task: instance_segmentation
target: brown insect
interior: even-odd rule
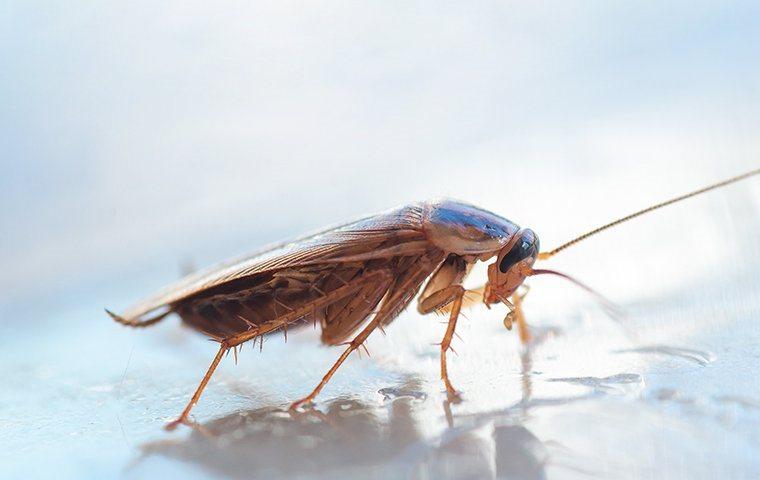
[[[119,315],[106,311],[117,322],[132,327],[148,327],[175,311],[186,324],[220,343],[219,350],[188,404],[178,419],[167,425],[168,430],[188,421],[188,416],[225,353],[250,340],[263,340],[263,336],[298,325],[314,323],[321,326],[321,341],[328,345],[349,345],[309,395],[292,403],[291,409],[312,401],[351,353],[362,345],[372,332],[388,325],[406,308],[426,281],[418,300],[418,311],[423,314],[443,310],[449,313],[448,327],[440,345],[441,378],[449,395],[458,395],[448,378],[446,358],[463,303],[475,296],[487,305],[502,303],[510,309],[503,323],[509,330],[516,322],[521,342],[529,341],[530,335],[521,307],[524,293],[516,293],[527,277],[539,274],[559,275],[590,291],[585,285],[560,272],[532,268],[536,259],[545,259],[590,236],[650,211],[758,174],[760,168],[649,207],[584,234],[547,253],[539,253],[539,240],[535,233],[493,213],[465,203],[448,199],[417,203],[376,215],[308,237],[286,243],[187,277]],[[491,259],[487,280],[482,288],[468,291],[462,285],[471,265]]]

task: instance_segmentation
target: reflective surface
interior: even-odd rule
[[[447,404],[439,377],[437,345],[445,330],[442,317],[418,317],[413,308],[368,343],[371,358],[352,356],[325,389],[313,411],[294,416],[283,409],[312,389],[341,351],[320,346],[317,331],[290,332],[287,344],[279,337],[224,360],[193,414],[200,427],[167,433],[161,428],[182,410],[214,355],[215,345],[171,319],[146,330],[130,330],[111,322],[102,308],[118,311],[179,278],[181,266],[205,267],[275,242],[411,202],[441,196],[460,198],[535,231],[545,249],[646,205],[758,166],[760,147],[760,7],[757,2],[540,2],[291,4],[287,2],[182,2],[8,3],[0,8],[0,374],[0,478],[369,478],[662,479],[760,478],[760,180],[744,182],[622,225],[538,264],[574,275],[622,307],[627,318],[614,321],[584,293],[558,278],[534,277],[524,307],[536,340],[526,351],[501,324],[506,311],[475,306],[460,320],[449,363],[452,383],[464,392],[461,404]],[[485,281],[485,268],[474,269],[469,287]]]
[[[760,337],[757,323],[760,301],[756,282],[736,278],[735,287],[722,293],[722,304],[710,301],[711,285],[697,285],[668,299],[628,306],[629,318],[621,327],[590,306],[565,316],[537,319],[534,342],[524,350],[488,311],[471,310],[455,344],[452,377],[465,396],[461,403],[449,404],[437,379],[437,349],[431,345],[444,328],[435,321],[408,313],[385,337],[374,338],[369,346],[372,358],[354,358],[336,376],[314,409],[296,413],[286,411],[287,403],[314,383],[338,351],[316,346],[316,332],[291,333],[288,343],[272,338],[261,351],[244,349],[237,367],[230,356],[195,410],[196,428],[167,434],[160,427],[183,407],[214,348],[171,322],[149,333],[127,331],[100,319],[74,329],[48,325],[60,334],[41,351],[34,335],[14,342],[3,366],[3,472],[5,477],[51,473],[52,464],[64,476],[122,476],[136,479],[159,474],[207,478],[227,477],[378,478],[713,478],[716,474],[744,478],[760,473],[760,391],[754,375]],[[78,322],[76,311],[59,322]]]

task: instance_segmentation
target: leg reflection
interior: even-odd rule
[[[421,381],[411,379],[398,386],[383,390],[398,393],[381,402],[364,402],[348,398],[338,398],[326,404],[323,410],[310,409],[304,412],[290,412],[283,406],[272,406],[237,412],[206,423],[182,440],[163,440],[142,446],[144,455],[157,455],[187,464],[192,464],[219,475],[235,478],[279,478],[296,476],[345,477],[360,473],[371,477],[394,478],[460,478],[475,475],[479,478],[509,477],[513,471],[527,472],[525,465],[542,465],[543,458],[533,443],[541,444],[523,426],[501,425],[503,415],[495,415],[487,419],[461,418],[462,427],[448,428],[443,423],[439,404],[427,400],[422,391]],[[514,478],[544,478],[533,474]],[[141,461],[134,468],[139,469]]]

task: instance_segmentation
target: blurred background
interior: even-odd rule
[[[352,358],[322,395],[316,416],[293,419],[279,409],[311,389],[340,351],[319,346],[313,331],[244,352],[238,365],[227,359],[194,412],[207,431],[164,433],[160,426],[181,410],[214,354],[215,346],[171,320],[144,332],[115,326],[103,313],[103,306],[118,311],[175,279],[189,266],[203,267],[270,243],[409,202],[437,196],[459,197],[535,230],[547,250],[606,221],[675,195],[760,165],[760,8],[756,2],[262,2],[109,2],[8,2],[0,5],[0,303],[0,446],[0,476],[129,477],[181,474],[191,478],[300,475],[307,478],[394,475],[421,478],[672,478],[755,477],[760,475],[760,394],[755,375],[760,357],[760,180],[749,180],[632,222],[568,250],[546,264],[574,274],[626,309],[629,318],[621,324],[608,319],[588,297],[558,280],[535,278],[525,307],[538,337],[533,348],[523,351],[501,324],[504,313],[477,308],[467,312],[452,369],[453,382],[466,393],[463,404],[447,405],[438,379],[436,343],[445,330],[438,320],[406,311],[387,333],[370,341],[371,359]],[[473,285],[484,282],[484,269],[473,271]]]

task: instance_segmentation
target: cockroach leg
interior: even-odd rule
[[[381,318],[376,317],[350,342],[348,347],[341,355],[310,394],[303,398],[292,403],[289,410],[296,410],[300,405],[312,403],[321,390],[326,385],[337,370],[353,351],[360,347],[369,336],[379,325]]]
[[[448,377],[447,364],[447,352],[451,347],[451,342],[454,335],[457,321],[462,305],[462,300],[464,293],[464,287],[458,286],[460,290],[458,294],[453,301],[447,329],[441,344],[440,364],[441,372],[441,377],[444,383],[449,398],[454,399],[459,399],[459,393],[452,385]]]
[[[532,337],[527,324],[522,307],[522,302],[527,293],[527,290],[520,294],[514,293],[511,297],[511,302],[513,306],[513,310],[512,313],[517,323],[519,336],[522,344],[525,345],[531,341]]]
[[[418,311],[423,314],[438,310],[444,310],[451,303],[462,288],[461,284],[466,276],[468,271],[467,263],[464,259],[456,255],[449,255],[430,277],[426,285],[418,299]]]
[[[377,313],[365,328],[349,343],[348,347],[323,377],[319,384],[315,387],[311,393],[305,397],[292,403],[289,410],[296,410],[300,405],[312,403],[315,398],[329,381],[336,371],[349,356],[352,352],[361,346],[375,329],[381,326],[383,321],[386,317],[388,311],[393,311],[393,306],[381,308],[381,311]],[[361,281],[338,288],[340,289],[348,289],[351,293],[360,290],[366,282],[378,282],[390,284],[391,277],[389,272],[382,270],[366,275]]]
[[[451,342],[455,333],[456,324],[467,292],[460,283],[467,274],[467,265],[458,257],[450,256],[433,277],[418,301],[418,311],[423,314],[435,311],[445,312],[449,310],[449,319],[447,329],[440,346],[441,350],[440,361],[441,376],[450,399],[459,400],[459,394],[449,380],[447,366],[447,351],[452,349]],[[435,291],[429,291],[431,286],[439,286],[446,280],[452,283]]]
[[[190,401],[178,419],[166,425],[166,430],[173,430],[180,424],[188,424],[189,413],[197,402],[222,358],[230,350],[250,340],[259,338],[260,350],[263,346],[263,335],[298,321],[315,309],[325,307],[360,290],[368,282],[386,281],[390,274],[386,271],[376,271],[365,275],[360,281],[340,287],[329,294],[297,309],[293,309],[289,312],[271,321],[257,329],[245,331],[222,340],[220,349],[214,359]],[[383,318],[379,317],[371,322],[369,326],[356,337],[349,348],[323,379],[323,381],[306,400],[310,401],[327,382],[334,372],[351,352],[364,342],[371,332]]]
[[[442,289],[432,293],[424,299],[421,299],[418,305],[418,311],[422,314],[427,314],[436,311],[441,311],[445,312],[445,308],[450,305],[458,298],[462,300],[466,291],[461,285],[451,285]]]
[[[282,324],[294,321],[289,315],[285,315],[281,323],[277,323],[271,322],[269,326],[257,330],[247,331],[230,337],[222,341],[218,352],[196,390],[193,396],[178,419],[166,425],[166,430],[173,430],[180,424],[188,424],[188,417],[190,412],[199,399],[202,393],[222,358],[226,354],[232,349],[237,363],[237,347],[249,340],[259,338],[260,342],[260,349],[263,344],[263,335],[282,326]]]
[[[512,330],[515,318],[515,307],[513,303],[503,297],[499,297],[504,305],[508,308],[508,312],[504,318],[503,323],[506,329],[510,331]]]
[[[185,408],[179,418],[169,423],[165,427],[165,429],[170,431],[175,429],[180,424],[188,424],[188,416],[193,407],[198,401],[203,391],[221,360],[223,356],[230,348],[223,341],[219,350],[206,373],[200,383],[190,401]]]

